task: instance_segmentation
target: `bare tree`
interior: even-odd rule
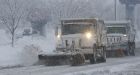
[[[2,5],[1,6],[1,13],[0,18],[3,23],[10,33],[11,37],[11,46],[14,47],[15,35],[17,29],[20,25],[20,21],[24,18],[22,17],[26,17],[25,16],[27,9],[25,9],[25,5],[21,4],[24,2],[20,0],[1,0]]]
[[[90,2],[83,0],[45,0],[47,4],[46,4],[48,8],[48,9],[51,13],[51,18],[54,20],[52,21],[58,23],[59,20],[63,18],[78,18],[83,17],[81,18],[90,17],[90,15],[94,16],[91,14],[95,12],[91,12],[92,8],[91,4],[89,4]]]

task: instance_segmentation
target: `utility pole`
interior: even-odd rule
[[[117,19],[117,0],[114,0],[114,17],[116,21]]]

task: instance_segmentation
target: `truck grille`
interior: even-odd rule
[[[120,43],[122,40],[123,39],[119,36],[110,36],[106,38],[108,39],[107,40],[108,44],[116,43]]]
[[[78,48],[81,47],[82,41],[83,40],[79,39],[74,40],[70,39],[68,40],[69,39],[65,40],[64,45],[65,43],[65,47],[72,47],[74,44],[74,47]]]

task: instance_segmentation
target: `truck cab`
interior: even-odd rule
[[[76,53],[76,54],[78,53],[83,54],[85,59],[90,59],[91,62],[95,62],[95,58],[92,58],[96,56],[96,60],[97,59],[101,56],[104,62],[106,60],[105,56],[106,56],[105,52],[105,48],[107,43],[106,36],[106,28],[103,20],[95,19],[91,18],[87,19],[83,19],[79,18],[81,19],[65,19],[61,20],[61,26],[58,30],[57,39],[58,40],[57,45],[57,50],[60,51],[67,52],[67,53],[71,52],[72,53]]]

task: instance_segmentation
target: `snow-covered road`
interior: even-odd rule
[[[127,71],[125,72],[129,71],[127,69],[131,67],[133,67],[139,65],[140,67],[140,57],[138,56],[134,56],[136,57],[131,57],[115,58],[109,58],[107,59],[107,63],[93,64],[94,65],[88,64],[82,66],[78,66],[72,67],[68,65],[62,66],[42,66],[44,65],[37,66],[23,67],[21,68],[7,69],[0,70],[0,75],[120,75],[118,74]],[[128,74],[123,74],[126,75]]]
[[[5,69],[0,70],[0,75],[140,75],[139,69],[140,71],[140,49],[137,49],[136,52],[136,56],[131,56],[116,58],[108,58],[106,63],[94,64],[87,64],[80,66],[71,66],[67,65],[61,66],[43,66],[45,65],[33,66],[17,68]],[[139,74],[134,74],[135,72]],[[127,73],[129,74],[126,74]]]

